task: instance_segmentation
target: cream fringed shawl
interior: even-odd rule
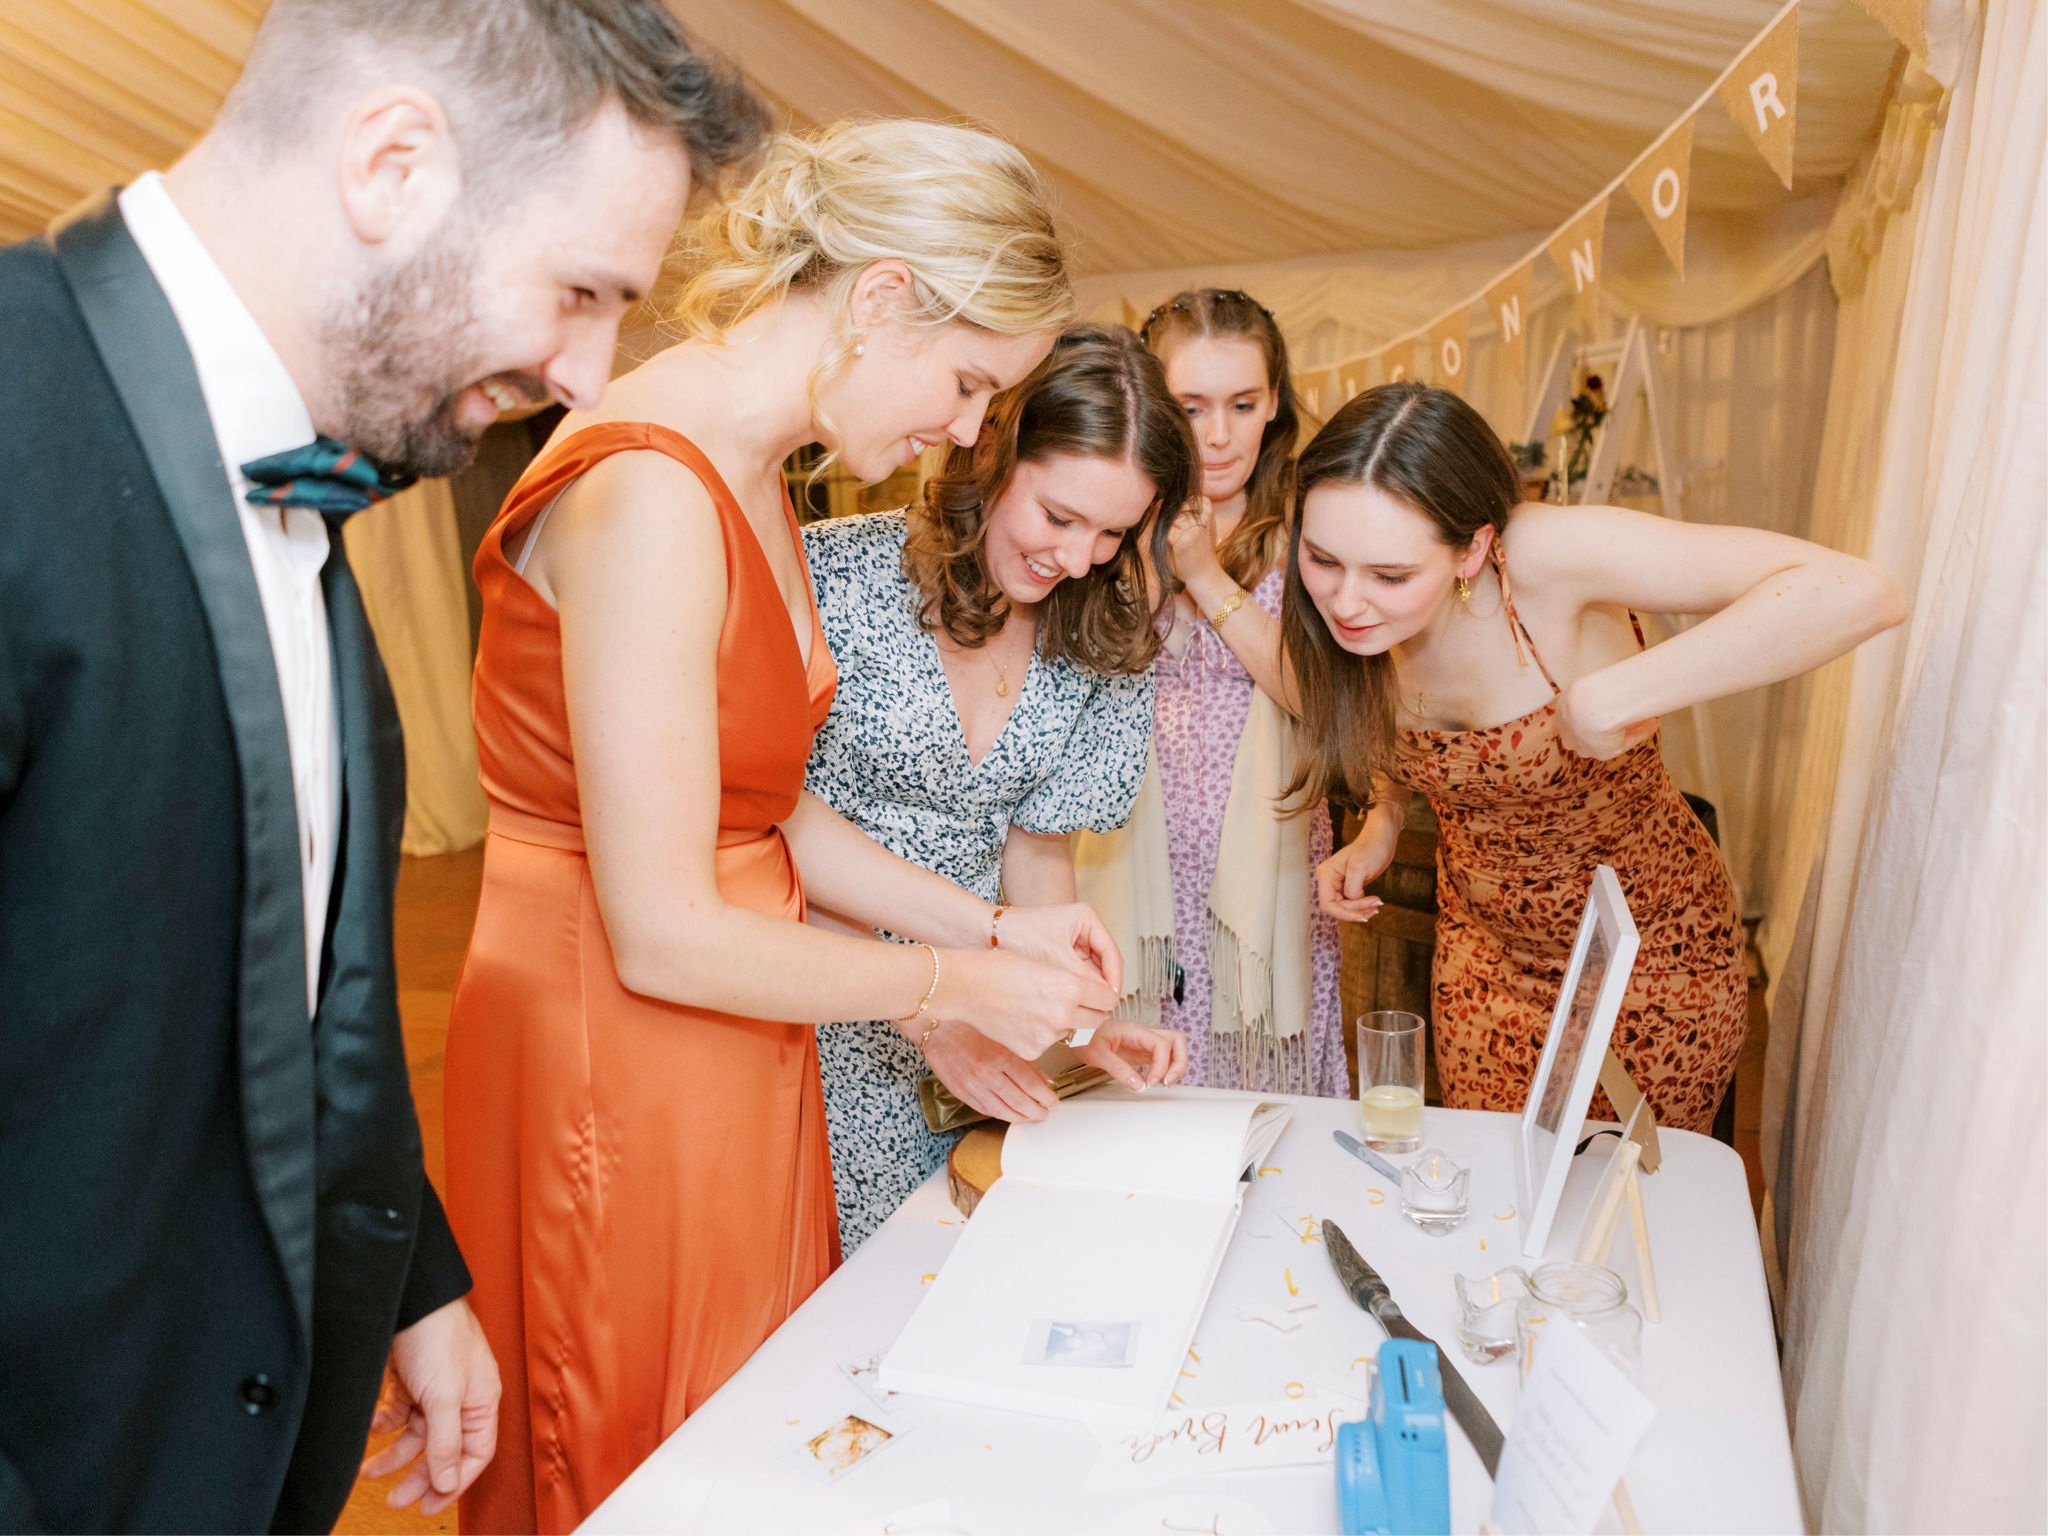
[[[1310,1023],[1312,1006],[1308,816],[1283,817],[1277,805],[1294,767],[1290,724],[1282,710],[1255,688],[1235,759],[1217,861],[1207,898],[1213,1060],[1227,1074],[1233,1066],[1239,1087],[1313,1093]],[[1095,906],[1127,961],[1126,990],[1114,1017],[1156,1022],[1171,985],[1174,925],[1165,810],[1155,752],[1128,824],[1114,833],[1077,838],[1075,857],[1078,895]]]

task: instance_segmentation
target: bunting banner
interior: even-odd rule
[[[1516,381],[1523,382],[1526,376],[1526,328],[1533,263],[1525,261],[1485,292],[1484,303],[1496,324],[1505,359]]]
[[[1568,288],[1576,297],[1576,312],[1579,320],[1589,331],[1596,329],[1604,234],[1609,199],[1604,195],[1551,238],[1548,251],[1564,277]]]
[[[1792,187],[1798,75],[1798,7],[1791,7],[1751,45],[1716,88],[1723,104],[1788,190]]]
[[[1927,30],[1927,0],[1856,0],[1857,4],[1890,33],[1916,57],[1924,63],[1929,57]]]
[[[1799,0],[1788,0],[1729,67],[1675,119],[1671,127],[1542,245],[1452,309],[1370,353],[1337,362],[1324,372],[1296,376],[1308,409],[1325,419],[1362,390],[1381,383],[1425,378],[1462,393],[1468,376],[1470,307],[1482,303],[1497,331],[1507,367],[1518,382],[1527,382],[1527,341],[1534,263],[1546,249],[1574,299],[1574,321],[1596,335],[1604,262],[1604,231],[1611,198],[1626,185],[1683,281],[1696,116],[1718,97],[1789,191],[1792,184],[1797,105]],[[1928,0],[1855,0],[1891,33],[1920,55],[1927,46]]]
[[[1297,386],[1304,408],[1320,421],[1327,421],[1347,400],[1340,370],[1335,367],[1312,372],[1299,381]]]
[[[1685,270],[1685,235],[1695,121],[1689,116],[1627,174],[1626,184],[1681,278]]]
[[[1456,393],[1464,394],[1469,332],[1469,306],[1462,306],[1429,329],[1428,348],[1433,382]]]

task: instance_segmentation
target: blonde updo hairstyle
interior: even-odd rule
[[[808,382],[814,414],[820,386],[850,366],[858,337],[850,313],[852,288],[874,261],[900,260],[913,274],[912,301],[890,318],[921,327],[963,322],[1006,336],[1061,329],[1073,316],[1075,307],[1065,248],[1051,217],[1047,187],[1023,153],[993,134],[963,125],[911,119],[846,120],[803,135],[778,134],[753,178],[728,201],[708,211],[691,232],[689,277],[679,294],[672,321],[685,337],[715,342],[744,318],[793,294],[823,293],[840,323]]]

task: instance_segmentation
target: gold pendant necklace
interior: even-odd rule
[[[1005,670],[1000,660],[991,648],[990,659],[997,673],[997,680],[995,692],[998,697],[1007,697],[1010,691]]]

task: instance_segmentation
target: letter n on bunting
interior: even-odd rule
[[[1526,358],[1526,331],[1532,270],[1530,262],[1524,262],[1486,292],[1484,301],[1497,326],[1504,357],[1516,381],[1525,380]]]
[[[1599,287],[1603,270],[1603,242],[1608,200],[1604,195],[1551,239],[1549,252],[1576,298],[1575,306],[1578,319],[1588,332],[1596,331],[1597,324]]]
[[[1688,117],[1668,133],[1628,174],[1625,182],[1681,279],[1685,269],[1685,234],[1695,120]]]
[[[1798,6],[1792,4],[1751,46],[1719,85],[1718,94],[1725,108],[1748,135],[1787,189],[1792,187],[1798,80]]]

